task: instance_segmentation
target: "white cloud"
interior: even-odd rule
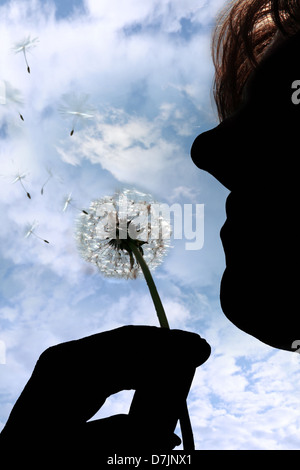
[[[71,164],[80,164],[83,158],[94,164],[100,164],[103,169],[109,171],[120,183],[138,184],[142,181],[145,188],[159,192],[165,174],[169,173],[171,178],[182,157],[183,151],[177,142],[172,142],[162,136],[162,129],[158,122],[138,116],[131,116],[119,110],[112,109],[106,116],[99,116],[95,119],[95,123],[83,132],[75,134],[71,144],[67,141],[67,149],[63,145],[57,149],[63,160]],[[110,119],[113,114],[114,120]]]
[[[256,390],[256,385],[261,385],[260,380],[256,381],[250,374],[223,352],[213,356],[197,373],[190,398],[190,411],[198,449],[218,450],[216,449],[233,450],[253,449],[262,450],[298,449],[300,441],[295,432],[299,425],[299,417],[296,411],[298,402],[297,398],[291,393],[283,393],[280,383],[284,382],[288,388],[294,388],[295,373],[299,375],[295,368],[293,374],[286,374],[283,367],[279,367],[274,375],[270,366],[277,355],[282,355],[285,364],[291,373],[291,353],[271,353],[266,349],[263,360],[253,359],[255,366],[265,370],[268,384],[273,384],[268,392],[263,386],[260,391]],[[247,362],[249,358],[246,350],[244,358]]]
[[[137,0],[130,0],[125,3],[118,4],[118,15],[114,14],[115,12],[114,8],[115,4],[107,0],[100,2],[93,0],[86,0],[85,3],[91,15],[108,22],[113,28],[117,29],[136,24],[142,23],[144,27],[159,23],[162,30],[169,33],[174,32],[178,32],[181,28],[180,20],[183,18],[191,18],[198,21],[201,17],[201,13],[208,4],[213,2],[198,1],[192,0],[185,1],[184,5],[180,0],[171,1],[169,0],[152,0],[148,2],[140,2]]]

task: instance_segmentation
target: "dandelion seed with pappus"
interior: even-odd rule
[[[48,176],[42,185],[41,188],[40,192],[42,196],[44,193],[45,187],[47,186],[50,180],[54,178],[61,183],[62,183],[62,179],[54,172],[53,171],[50,167],[47,166],[46,169]]]
[[[35,229],[37,228],[38,224],[37,222],[32,223],[34,224],[30,224],[26,227],[25,238],[27,238],[31,236],[33,236],[38,239],[48,244],[49,244],[49,241],[39,236],[35,233]]]
[[[8,109],[11,108],[15,109],[19,116],[22,121],[24,121],[24,117],[22,113],[21,115],[20,108],[22,107],[23,103],[23,99],[20,91],[16,88],[12,86],[9,82],[3,80],[2,84],[0,100],[0,104],[6,106]]]
[[[22,52],[24,56],[25,61],[27,68],[27,72],[30,73],[31,71],[28,62],[26,53],[31,49],[36,46],[39,41],[40,40],[36,37],[32,39],[30,38],[32,37],[28,36],[21,41],[15,44],[12,49],[15,53],[16,54],[20,52]]]
[[[26,194],[29,199],[31,199],[31,195],[30,194],[25,187],[22,180],[26,178],[26,173],[22,173],[24,174],[17,174],[15,178],[12,182],[12,184],[15,184],[16,182],[20,182],[21,187],[22,187]]]
[[[41,195],[45,194],[44,193],[44,189],[45,187],[48,183],[53,177],[53,174],[51,169],[47,168],[48,178],[46,180],[43,184],[41,188]]]
[[[87,215],[89,213],[83,209],[81,209],[77,207],[73,204],[72,193],[68,194],[70,195],[65,196],[64,201],[64,205],[62,211],[65,212],[70,205],[77,210]]]
[[[72,93],[70,94],[66,94],[62,96],[63,104],[59,109],[59,110],[63,118],[71,120],[71,126],[70,137],[74,134],[75,130],[80,124],[81,122],[85,121],[94,117],[94,113],[92,107],[88,104],[89,94],[78,94]]]
[[[82,214],[78,220],[76,236],[79,252],[85,260],[95,265],[104,276],[131,279],[135,279],[143,274],[147,283],[154,305],[159,323],[162,328],[169,328],[168,320],[150,270],[161,264],[170,245],[171,228],[169,222],[162,217],[158,211],[152,211],[152,206],[157,207],[156,201],[150,196],[134,190],[125,190],[112,196],[107,196],[94,201],[90,205],[88,214]],[[194,450],[193,434],[187,407],[185,402],[180,420],[184,448],[188,450]]]

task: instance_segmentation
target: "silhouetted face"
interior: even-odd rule
[[[300,290],[298,286],[299,268],[299,238],[298,233],[300,174],[298,163],[300,159],[300,34],[297,34],[267,56],[249,81],[244,104],[238,112],[215,128],[198,136],[192,146],[191,155],[194,162],[198,167],[209,172],[231,191],[226,202],[227,219],[221,230],[221,236],[226,258],[226,268],[221,283],[221,305],[225,314],[237,327],[270,345],[282,349],[293,350],[292,343],[300,338]]]

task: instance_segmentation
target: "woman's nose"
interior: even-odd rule
[[[194,142],[191,149],[191,157],[195,165],[199,168],[208,172],[229,189],[231,189],[231,181],[230,174],[227,167],[226,160],[222,154],[220,146],[218,145],[220,140],[218,128],[214,128],[199,135]]]
[[[243,155],[242,157],[240,144],[243,132],[241,128],[241,123],[234,117],[224,121],[216,127],[199,135],[195,140],[191,149],[191,158],[197,167],[208,172],[227,188],[231,191],[241,176],[245,163]]]
[[[203,170],[207,171],[231,191],[236,187],[243,186],[251,181],[257,172],[256,170],[261,169],[261,156],[266,150],[266,140],[264,134],[267,126],[262,120],[259,112],[256,107],[246,102],[236,113],[214,128],[199,135],[195,140],[191,149],[191,157],[196,166]]]

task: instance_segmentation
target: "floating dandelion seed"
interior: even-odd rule
[[[169,328],[169,323],[149,268],[155,269],[162,261],[169,246],[169,241],[171,233],[170,223],[160,215],[159,206],[150,196],[136,191],[126,190],[111,197],[106,197],[93,201],[90,206],[88,215],[81,215],[78,224],[76,235],[79,251],[84,259],[96,265],[105,276],[129,279],[136,279],[141,273],[145,277],[156,311],[160,326],[164,328]],[[194,450],[193,434],[187,407],[185,402],[180,420],[184,449]]]
[[[37,222],[33,222],[33,224],[28,225],[26,228],[25,238],[27,238],[31,236],[32,235],[37,238],[48,244],[49,244],[49,241],[39,236],[35,233],[35,229],[37,228],[38,224]]]
[[[72,120],[70,135],[71,136],[73,135],[75,130],[81,122],[94,117],[94,113],[92,107],[87,103],[90,95],[84,94],[76,94],[72,93],[63,95],[62,99],[64,103],[59,109],[60,112],[63,117]]]
[[[63,211],[64,212],[66,211],[71,201],[71,193],[67,196],[66,196],[64,204]]]
[[[31,39],[30,35],[21,41],[15,44],[12,49],[16,54],[20,52],[23,52],[24,57],[27,68],[28,73],[30,73],[30,69],[27,58],[26,52],[36,46],[39,41],[38,37]]]
[[[45,194],[44,193],[44,189],[45,187],[53,176],[53,174],[51,170],[52,169],[48,169],[47,167],[48,177],[44,183],[43,184],[41,188],[41,195]]]
[[[31,195],[30,194],[25,187],[22,180],[26,178],[26,173],[22,173],[24,174],[17,174],[15,178],[12,182],[12,184],[15,184],[16,182],[20,182],[20,184],[25,192],[28,198],[31,199]]]
[[[70,205],[76,209],[77,210],[87,215],[88,213],[88,212],[84,210],[77,207],[73,204],[72,193],[71,193],[65,197],[64,202],[63,210],[61,211],[65,212],[69,206]]]
[[[61,183],[62,183],[62,178],[61,178],[56,174],[54,173],[50,167],[46,167],[46,170],[48,174],[48,176],[44,182],[42,186],[40,191],[42,196],[44,194],[44,190],[46,186],[53,177]]]
[[[23,101],[21,93],[18,89],[13,87],[10,83],[6,81],[2,81],[1,84],[2,85],[0,89],[0,104],[7,106],[9,108],[15,108],[21,120],[24,121],[24,118],[20,111],[20,107],[23,105]]]

